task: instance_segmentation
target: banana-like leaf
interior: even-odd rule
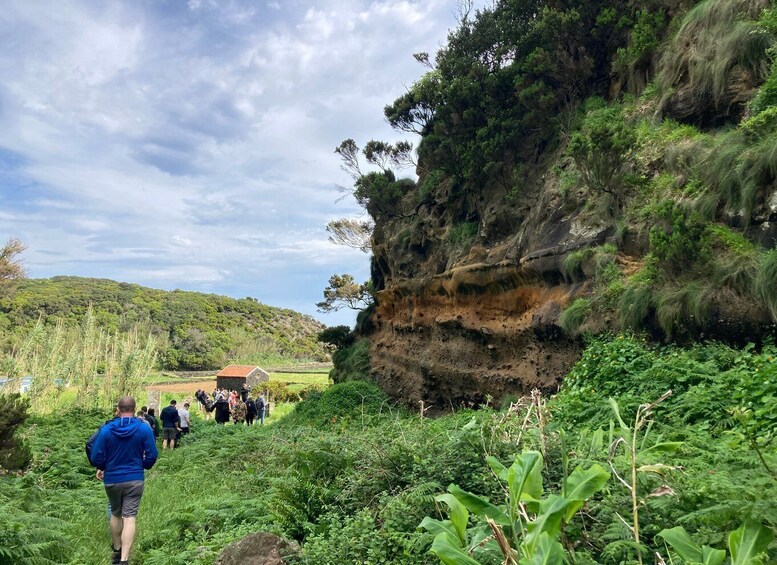
[[[702,548],[696,544],[690,536],[682,526],[678,526],[670,529],[665,529],[657,534],[660,537],[687,563],[702,563]]]
[[[508,468],[503,465],[498,459],[492,456],[487,456],[486,461],[493,471],[502,482],[507,482],[508,478]]]
[[[510,502],[513,507],[513,515],[519,500],[537,500],[542,496],[541,453],[534,451],[526,451],[516,457],[514,462],[508,470],[508,486],[510,497]]]
[[[502,509],[490,503],[486,498],[478,496],[463,490],[457,486],[452,484],[448,487],[448,491],[452,494],[471,512],[479,516],[485,516],[490,518],[499,525],[506,526],[511,526],[512,524],[510,519]]]
[[[447,565],[480,565],[479,562],[473,559],[457,545],[457,540],[456,536],[445,533],[441,533],[435,537],[430,550],[433,554],[439,558],[441,562]]]
[[[644,473],[654,473],[662,476],[669,472],[677,469],[679,467],[656,463],[658,464],[647,465],[643,465],[637,468],[637,472]]]
[[[444,502],[448,505],[449,511],[449,515],[457,536],[460,541],[460,546],[466,546],[466,530],[468,521],[469,513],[466,507],[458,501],[456,497],[449,493],[445,493],[434,497],[437,502]]]
[[[571,475],[567,478],[565,491],[566,493],[565,498],[569,499],[571,503],[567,509],[564,519],[567,523],[578,510],[582,507],[586,500],[601,490],[610,478],[610,474],[600,464],[594,464],[587,469],[583,469],[581,465],[575,468]]]
[[[723,565],[726,559],[726,551],[712,548],[708,546],[702,546],[702,565]]]
[[[773,534],[771,530],[752,520],[748,520],[729,535],[729,548],[731,555],[732,565],[755,565],[761,563],[758,558],[767,548],[773,538]]]
[[[473,416],[469,423],[465,425],[462,429],[466,431],[474,429],[478,427],[478,423],[476,417]]]
[[[519,560],[519,565],[558,565],[566,562],[563,546],[546,532],[541,533],[533,550],[529,555],[524,557]]]
[[[621,428],[622,429],[629,430],[630,428],[626,425],[621,416],[617,402],[613,398],[609,398],[608,400],[612,410]]]
[[[554,540],[561,530],[561,524],[562,518],[566,515],[566,511],[573,502],[563,497],[552,494],[539,503],[539,512],[535,520],[527,524],[527,533],[521,545],[524,550],[524,555],[532,555],[538,543],[542,533],[547,533]]]
[[[418,527],[426,530],[436,536],[442,533],[447,533],[451,535],[455,538],[458,538],[455,528],[450,520],[442,520],[442,521],[429,517],[425,517],[419,525]]]
[[[683,442],[660,442],[640,452],[640,456],[644,456],[649,454],[666,453],[672,453],[678,449],[683,445]]]

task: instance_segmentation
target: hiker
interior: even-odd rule
[[[112,564],[128,565],[128,558],[135,535],[135,522],[144,488],[144,470],[151,469],[156,461],[158,454],[152,430],[143,424],[140,419],[134,417],[136,405],[133,397],[125,396],[120,399],[118,405],[119,416],[103,426],[98,433],[91,450],[90,463],[98,469],[98,478],[104,480],[104,485],[111,509],[110,529],[112,540]]]
[[[219,424],[224,424],[229,421],[230,417],[230,410],[229,405],[225,398],[221,395],[217,395],[216,400],[214,405],[215,413],[215,421]]]
[[[240,393],[240,397],[242,402],[246,402],[248,398],[250,389],[247,385],[247,383],[243,383],[241,389]]]
[[[266,412],[266,402],[263,394],[260,394],[256,401],[256,406],[258,415],[260,419],[261,425],[264,425],[265,416]]]
[[[149,408],[146,414],[146,419],[150,425],[152,429],[153,433],[155,439],[159,437],[160,433],[159,424],[157,419],[155,415],[155,408]]]
[[[188,410],[190,405],[187,401],[183,406],[183,408],[178,408],[178,413],[180,420],[180,431],[175,440],[178,441],[182,435],[190,434],[190,415]]]
[[[246,410],[246,405],[243,401],[238,401],[234,408],[233,413],[233,418],[234,424],[241,424],[245,421],[247,409]]]
[[[170,405],[164,408],[160,414],[160,418],[162,422],[162,427],[163,449],[174,448],[176,442],[177,432],[180,431],[180,418],[176,406],[176,401],[171,399]]]
[[[146,406],[142,406],[140,410],[137,414],[138,419],[139,418],[150,427],[151,427],[153,431],[153,427],[148,419],[148,410]]]
[[[257,409],[255,401],[249,397],[246,403],[246,425],[252,426],[257,414]]]

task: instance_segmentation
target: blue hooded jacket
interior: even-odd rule
[[[104,471],[104,484],[111,484],[139,480],[144,480],[144,469],[151,469],[157,460],[158,454],[152,430],[147,424],[134,417],[118,417],[104,425],[100,430],[93,445],[90,462],[93,466]]]

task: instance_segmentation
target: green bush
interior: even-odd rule
[[[12,394],[0,394],[0,470],[11,471],[25,469],[29,464],[32,458],[30,448],[26,441],[20,437],[19,433],[28,417],[29,400],[17,393]]]
[[[591,301],[588,299],[580,298],[575,300],[572,304],[563,311],[559,321],[560,325],[564,331],[570,334],[575,334],[583,323],[591,311]]]
[[[354,380],[362,380],[369,377],[370,367],[369,351],[370,347],[370,340],[363,338],[356,340],[352,345],[338,349],[333,355],[333,368],[330,373],[330,377],[334,383],[339,383]]]
[[[608,106],[601,109],[589,111],[585,117],[579,129],[571,136],[567,151],[572,158],[587,188],[597,197],[608,197],[612,199],[612,204],[609,208],[609,212],[613,217],[619,213],[629,189],[626,178],[629,162],[629,153],[636,142],[636,135],[633,127],[625,122],[621,109],[617,106]]]
[[[369,416],[385,407],[388,399],[383,391],[374,384],[362,381],[351,381],[334,385],[321,392],[311,392],[304,400],[297,404],[290,420],[295,423],[304,423],[313,425],[330,422],[334,423],[343,419],[353,419],[365,415]]]

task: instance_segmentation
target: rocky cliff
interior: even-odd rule
[[[395,128],[421,132],[417,184],[398,184],[392,174],[360,179],[356,186],[376,223],[372,238],[375,309],[360,330],[369,338],[372,375],[387,391],[411,405],[421,400],[436,407],[494,402],[538,388],[551,392],[579,356],[582,331],[648,331],[656,340],[756,339],[773,330],[777,310],[777,216],[777,79],[772,66],[775,18],[767,2],[708,0],[696,3],[656,2],[646,7],[607,1],[595,7],[574,2],[543,2],[542,18],[520,20],[522,9],[504,1],[460,25],[438,56],[435,69],[385,112]],[[627,25],[607,27],[606,18],[618,12]],[[498,23],[522,21],[508,38]],[[715,33],[728,51],[709,39]],[[466,81],[478,86],[471,91],[460,87]],[[536,40],[537,25],[548,35]],[[530,66],[545,57],[538,70]]]

